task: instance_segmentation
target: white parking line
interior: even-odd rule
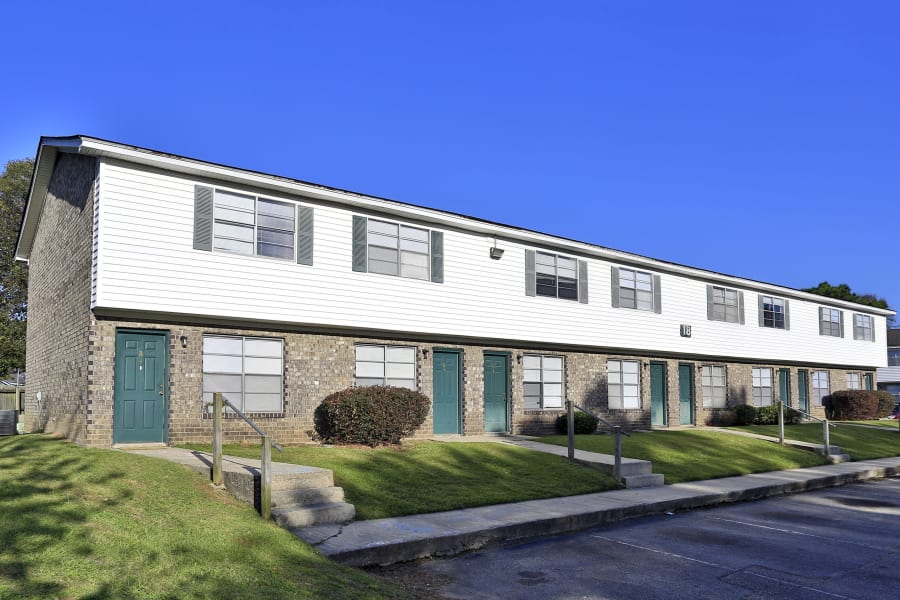
[[[757,528],[786,533],[793,535],[808,537],[827,541],[858,546],[873,550],[884,551],[889,551],[894,550],[891,548],[881,547],[853,541],[837,538],[828,537],[795,530],[787,529],[747,522],[719,517],[709,516],[705,516],[706,519],[727,522]]]

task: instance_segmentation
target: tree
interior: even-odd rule
[[[15,252],[21,220],[34,166],[33,160],[29,159],[8,161],[4,172],[0,176],[0,376],[5,376],[16,368],[25,369],[25,335],[27,315],[27,266],[23,263],[15,261]]]
[[[801,291],[808,292],[819,295],[884,309],[890,309],[890,307],[885,299],[877,297],[876,295],[867,293],[862,295],[854,293],[847,284],[840,284],[836,286],[831,285],[827,281],[823,281],[817,286],[813,288],[806,288]],[[889,327],[893,326],[895,320],[894,317],[888,317],[887,322]]]

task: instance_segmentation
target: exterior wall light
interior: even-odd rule
[[[499,248],[495,246],[490,248],[490,258],[495,260],[499,260],[502,256],[504,252],[504,249]]]
[[[181,344],[182,347],[185,348],[187,347],[187,341],[188,339],[186,335],[183,334],[179,336],[179,340]]]

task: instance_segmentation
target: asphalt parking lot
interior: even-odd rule
[[[533,540],[444,559],[421,561],[380,571],[383,576],[408,583],[411,590],[423,597],[554,599],[595,598],[655,599],[674,598],[745,599],[780,598],[803,599],[900,599],[900,479],[889,479],[753,502],[663,516],[646,517],[580,533]]]

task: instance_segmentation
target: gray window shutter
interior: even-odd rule
[[[587,262],[583,260],[578,260],[578,298],[580,303],[584,304],[588,304],[588,266]]]
[[[840,337],[845,337],[844,326],[844,313],[843,311],[839,311],[839,317],[840,333]]]
[[[619,268],[615,266],[611,266],[611,297],[612,307],[620,307],[619,275]]]
[[[764,303],[762,295],[758,295],[758,322],[760,327],[764,327]]]
[[[297,211],[297,264],[313,266],[314,214],[314,208],[306,206],[298,206]]]
[[[194,226],[194,231],[193,248],[198,250],[211,251],[213,238],[213,188],[197,185],[195,185]]]
[[[367,217],[353,216],[353,221],[352,232],[353,238],[352,242],[353,246],[352,251],[352,265],[353,271],[362,272],[367,272]]]
[[[820,335],[824,335],[825,334],[824,327],[824,309],[823,307],[819,307],[819,331]]]
[[[713,285],[707,285],[707,316],[708,320],[713,320],[714,316],[713,309]]]
[[[784,302],[784,330],[790,330],[790,313],[789,300],[785,299]]]
[[[431,281],[437,283],[443,283],[444,279],[443,232],[439,231],[431,231]]]
[[[535,266],[535,252],[532,250],[525,250],[525,288],[527,296],[536,296]]]
[[[738,291],[738,299],[739,321],[740,325],[745,323],[744,307],[744,294],[742,291]]]
[[[660,314],[661,312],[661,279],[659,275],[652,275],[653,295],[653,309],[655,313]]]

